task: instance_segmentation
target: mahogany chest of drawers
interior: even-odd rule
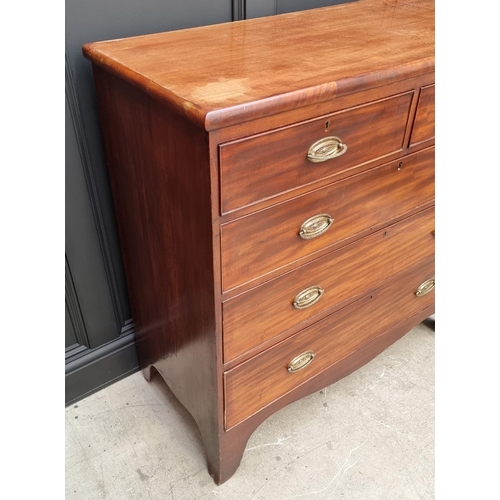
[[[434,6],[432,1],[361,0],[354,3],[253,20],[88,44],[82,48],[85,56],[92,61],[104,139],[140,359],[146,379],[156,370],[198,423],[206,452],[209,471],[218,485],[228,479],[238,467],[249,436],[264,419],[287,404],[331,384],[368,362],[434,311]]]

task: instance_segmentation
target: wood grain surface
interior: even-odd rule
[[[221,481],[226,481],[234,472],[240,463],[248,439],[258,426],[270,416],[285,406],[332,384],[355,371],[374,358],[403,336],[412,328],[427,318],[435,312],[434,303],[414,315],[392,326],[382,333],[362,345],[347,356],[304,382],[247,418],[234,427],[225,432],[222,440],[224,445],[224,454],[226,458],[222,472]],[[312,411],[310,418],[315,418]]]
[[[434,290],[421,297],[417,297],[415,293],[420,284],[426,280],[434,277],[434,259],[430,258],[425,264],[419,265],[403,276],[311,326],[297,334],[236,367],[225,374],[226,428],[231,428],[246,418],[358,349],[365,343],[381,334],[387,329],[433,304],[434,300]],[[308,367],[295,373],[290,373],[287,369],[289,362],[305,351],[314,351],[315,357]]]
[[[360,0],[352,3],[270,17],[115,40],[90,43],[84,46],[83,53],[89,59],[157,98],[165,101],[179,113],[209,130],[329,99],[341,95],[434,71],[434,2],[430,0]]]
[[[229,361],[262,344],[268,349],[270,340],[293,328],[301,328],[343,305],[358,298],[359,294],[368,291],[380,282],[414,264],[434,254],[434,209],[430,208],[411,217],[381,230],[373,234],[326,255],[232,299],[223,304],[223,328],[224,362]],[[325,290],[318,302],[306,309],[298,309],[293,306],[293,300],[300,291],[312,286],[320,286]]]
[[[433,293],[417,299],[414,294],[418,284],[433,275],[432,237],[434,192],[434,149],[428,135],[434,120],[431,107],[434,64],[434,2],[430,0],[361,0],[347,4],[240,22],[85,44],[83,53],[93,64],[102,128],[141,365],[148,379],[156,369],[197,423],[205,447],[208,469],[217,485],[229,479],[239,465],[247,438],[263,420],[281,407],[341,378],[365,363],[435,310]],[[303,165],[309,144],[327,135],[337,135],[349,145],[346,155],[322,164]],[[325,284],[325,295],[315,307],[290,317],[291,302],[302,287]],[[308,241],[298,237],[301,224],[308,218],[328,212],[335,220],[324,234]],[[317,353],[313,364],[293,375],[286,368],[291,359],[309,348]],[[259,304],[269,306],[259,318]]]
[[[379,224],[386,223],[425,204],[434,200],[434,148],[430,148],[405,158],[400,168],[401,161],[391,162],[285,202],[228,223],[221,226],[222,290],[231,289],[290,263],[306,258],[310,260],[317,251],[351,238]],[[325,213],[331,215],[335,220],[327,231],[314,239],[304,240],[297,235],[303,222],[313,216]]]
[[[345,171],[364,163],[369,167],[369,163],[383,156],[402,150],[412,93],[400,95],[340,111],[320,118],[226,144],[220,145],[221,193],[221,212],[225,213],[324,178],[331,178]],[[307,160],[308,149],[317,141],[331,136],[338,137],[347,147],[346,153],[321,163],[313,163]]]
[[[199,427],[206,450],[208,463],[219,469],[218,384],[216,357],[216,306],[214,292],[210,182],[206,133],[185,119],[175,115],[137,89],[96,67],[94,71],[99,102],[102,128],[123,256],[135,327],[139,359],[147,379],[151,376],[151,365],[160,373],[174,394],[193,416]]]

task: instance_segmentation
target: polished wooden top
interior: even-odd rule
[[[82,48],[85,57],[147,92],[165,101],[180,113],[209,130],[314,103],[368,88],[434,71],[434,0],[359,0],[350,3],[269,17],[87,44]]]

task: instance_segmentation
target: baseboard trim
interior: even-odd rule
[[[128,328],[115,340],[93,349],[89,349],[87,353],[66,364],[65,406],[72,404],[138,371],[139,367],[135,342],[135,335],[133,329]]]

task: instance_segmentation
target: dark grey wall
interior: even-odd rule
[[[349,0],[84,0],[66,0],[65,4],[66,114],[66,356],[66,405],[71,403],[137,370],[138,366],[134,340],[134,329],[129,306],[99,124],[97,106],[90,62],[83,58],[81,50],[83,43],[179,29],[276,14],[338,3]]]
[[[308,9],[349,2],[354,0],[247,0],[245,3],[245,11],[247,19],[291,12]]]
[[[90,62],[83,58],[81,48],[84,43],[216,23],[232,21],[232,0],[66,0],[66,30],[65,56],[66,68],[66,335],[66,404],[73,402],[137,370],[138,365],[134,341],[133,323],[130,312],[100,131],[98,114]]]
[[[95,41],[177,29],[200,25],[231,21],[231,3],[226,0],[66,0],[66,59],[69,84],[75,96],[72,112],[82,127],[76,141],[86,143],[79,149],[84,149],[87,156],[86,161],[93,177],[94,201],[99,204],[99,212],[98,229],[107,246],[105,252],[111,260],[111,271],[116,282],[111,284],[117,294],[120,322],[130,317],[124,288],[124,282],[106,169],[100,134],[97,108],[90,64],[81,54],[81,48],[84,43]]]

